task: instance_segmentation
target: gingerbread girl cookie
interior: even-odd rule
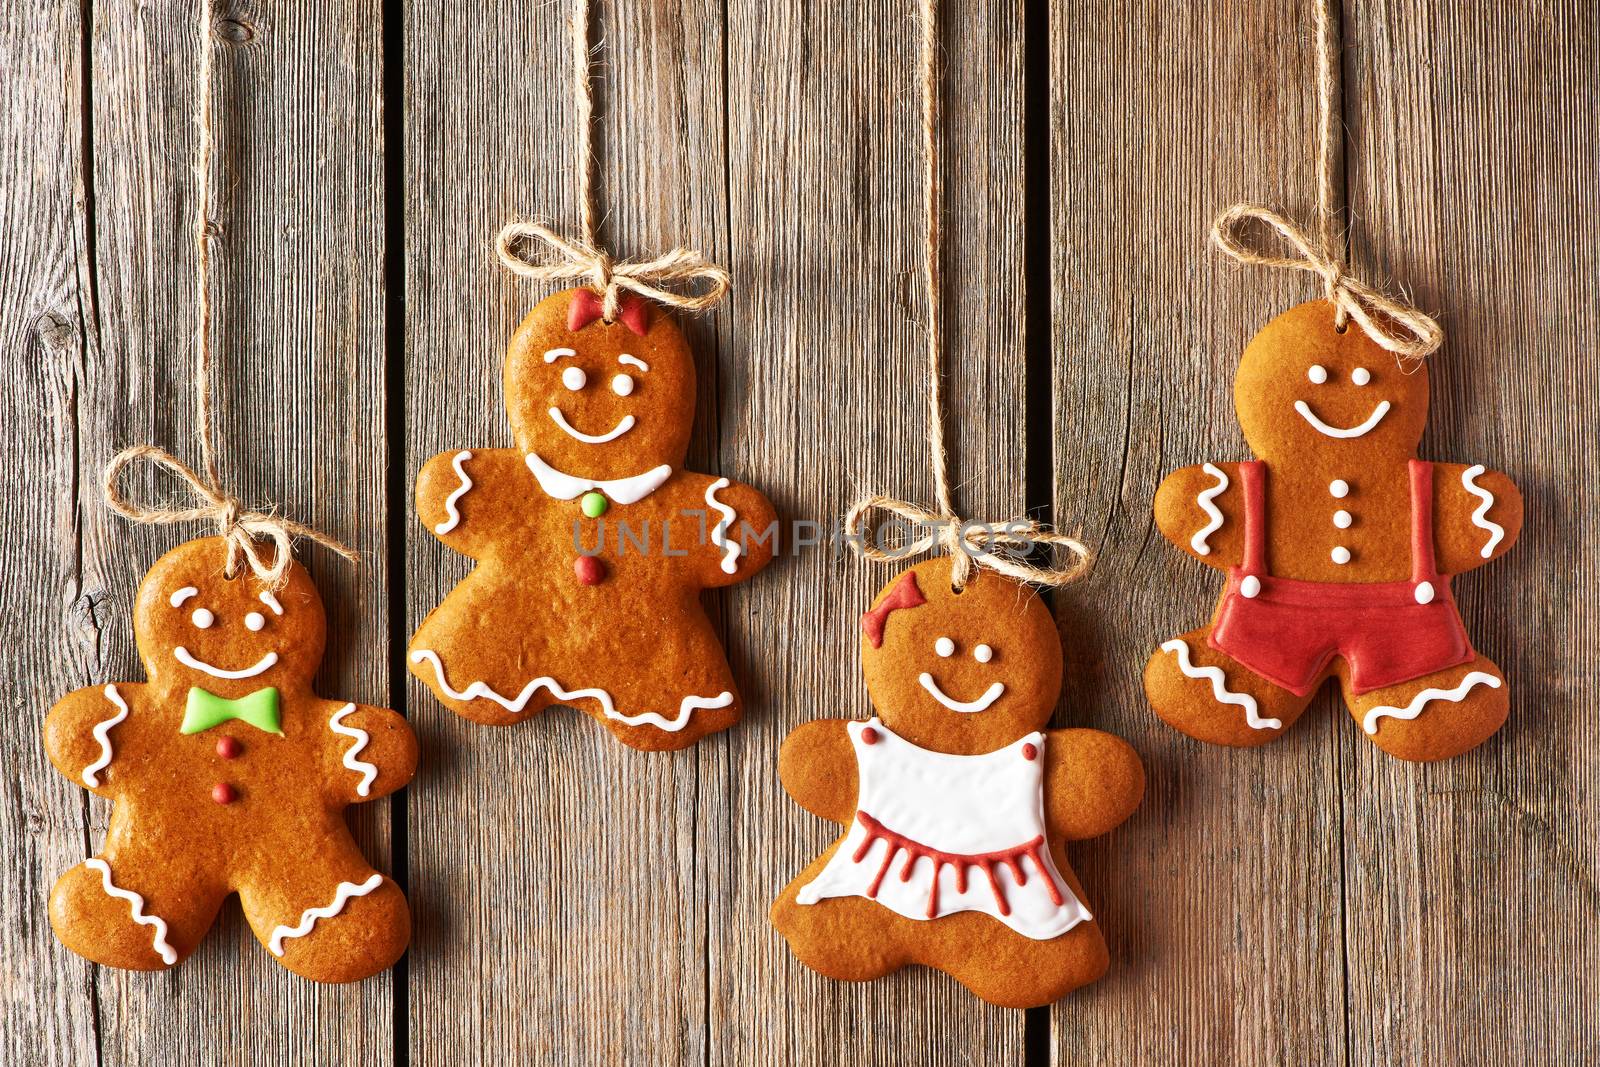
[[[739,720],[740,705],[730,666],[698,596],[702,589],[744,581],[770,561],[776,529],[772,505],[754,488],[683,469],[691,433],[696,388],[693,356],[673,320],[634,296],[624,295],[617,323],[603,321],[599,297],[582,288],[553,295],[536,306],[511,338],[504,373],[505,398],[517,448],[458,450],[435,456],[418,475],[417,509],[423,523],[446,544],[478,561],[475,568],[424,621],[411,642],[410,667],[456,714],[494,726],[518,722],[556,703],[578,707],[606,725],[625,744],[647,750],[680,749]]]
[[[229,579],[220,574],[227,550],[221,537],[183,543],[159,559],[140,584],[134,619],[137,642],[150,682],[97,685],[71,693],[50,710],[43,735],[50,760],[66,777],[115,803],[101,853],[60,877],[50,897],[50,922],[63,944],[94,962],[127,969],[158,970],[173,966],[196,949],[226,896],[236,891],[254,934],[285,968],[325,983],[355,981],[392,965],[405,950],[411,930],[405,898],[396,883],[373,869],[354,842],[341,814],[346,806],[386,796],[410,782],[417,762],[417,742],[405,721],[391,710],[317,697],[310,686],[324,648],[325,618],[318,592],[304,569],[292,562],[276,592],[246,572]]]
[[[818,720],[792,731],[780,751],[780,772],[785,789],[810,812],[846,827],[845,834],[785,888],[771,909],[771,920],[803,963],[832,978],[867,981],[915,963],[946,971],[986,1001],[1011,1008],[1043,1005],[1100,976],[1108,965],[1107,948],[1066,858],[1062,842],[1104,835],[1129,817],[1143,796],[1142,762],[1127,744],[1106,733],[1083,729],[1044,731],[1060,690],[1063,657],[1053,617],[1030,588],[980,569],[959,594],[952,591],[950,559],[925,561],[888,584],[861,622],[862,668],[877,716],[866,721]]]
[[[1264,744],[1290,728],[1326,677],[1336,677],[1352,716],[1377,745],[1398,757],[1419,761],[1446,758],[1472,749],[1502,726],[1509,704],[1504,678],[1494,663],[1473,650],[1451,592],[1451,576],[1482,565],[1511,548],[1523,524],[1521,495],[1506,476],[1477,465],[1435,463],[1415,458],[1429,406],[1427,366],[1403,369],[1360,328],[1336,329],[1333,304],[1315,300],[1292,309],[1268,324],[1246,347],[1235,382],[1235,410],[1257,460],[1186,467],[1167,477],[1156,494],[1155,518],[1165,536],[1205,564],[1228,572],[1228,583],[1211,624],[1165,642],[1148,662],[1144,677],[1148,698],[1161,718],[1199,740],[1238,746]]]

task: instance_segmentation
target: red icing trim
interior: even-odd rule
[[[862,633],[866,636],[873,648],[881,647],[888,615],[895,610],[920,606],[927,602],[920,590],[913,572],[906,572],[878,605],[861,616],[860,625]]]
[[[575,292],[569,308],[567,326],[569,332],[576,332],[603,316],[603,304],[599,296],[587,289],[581,289]],[[650,315],[649,307],[644,301],[630,294],[623,294],[619,301],[619,320],[633,333],[642,337],[648,331]]]
[[[997,866],[1003,864],[1011,870],[1019,887],[1027,884],[1027,875],[1020,861],[1025,856],[1030,858],[1042,875],[1053,904],[1059,907],[1065,902],[1062,893],[1048,873],[1043,861],[1044,835],[1039,835],[1030,841],[1012,848],[983,854],[956,854],[930,848],[889,829],[863,810],[855,814],[868,834],[852,856],[852,862],[860,863],[877,840],[884,840],[890,843],[881,865],[868,889],[868,896],[875,899],[893,859],[903,851],[908,855],[899,875],[901,882],[909,882],[917,860],[926,856],[934,862],[934,871],[929,897],[927,918],[939,917],[938,884],[943,865],[952,865],[956,871],[958,892],[967,892],[967,870],[971,867],[981,868],[987,876],[1001,915],[1008,916],[1011,908],[997,879]]]

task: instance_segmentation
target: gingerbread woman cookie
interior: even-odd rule
[[[576,707],[595,717],[629,746],[650,750],[680,749],[739,720],[740,700],[720,641],[699,600],[700,590],[744,581],[771,560],[776,532],[773,508],[756,489],[684,469],[696,394],[693,356],[672,318],[625,294],[618,322],[606,323],[595,294],[581,289],[555,294],[535,306],[511,339],[504,374],[505,400],[517,448],[458,450],[435,456],[419,474],[416,497],[419,517],[444,543],[477,561],[477,566],[424,621],[411,642],[410,667],[456,714],[494,726],[519,722],[555,703]]]
[[[1292,309],[1268,324],[1246,347],[1235,382],[1235,410],[1256,460],[1186,467],[1165,478],[1155,500],[1155,518],[1166,537],[1202,562],[1228,573],[1228,583],[1211,624],[1165,642],[1149,661],[1143,675],[1149,700],[1162,719],[1199,740],[1238,746],[1264,744],[1288,730],[1326,678],[1336,677],[1352,716],[1379,747],[1406,760],[1437,760],[1466,752],[1493,734],[1505,721],[1509,703],[1504,677],[1494,663],[1473,650],[1451,592],[1451,576],[1482,565],[1508,550],[1522,529],[1522,498],[1508,477],[1478,465],[1435,463],[1415,458],[1429,406],[1427,366],[1403,369],[1359,328],[1336,329],[1333,304],[1315,300]]]
[[[227,895],[236,891],[254,934],[282,966],[309,979],[326,982],[356,981],[392,965],[405,950],[411,929],[405,898],[396,883],[373,869],[356,845],[341,814],[346,806],[386,796],[410,782],[417,763],[417,743],[406,721],[391,710],[317,697],[310,686],[324,647],[325,619],[320,597],[303,567],[291,562],[284,585],[275,592],[246,572],[228,580],[221,573],[226,552],[223,538],[205,538],[182,544],[159,559],[141,583],[133,621],[149,682],[93,686],[67,695],[48,714],[43,737],[50,760],[66,777],[115,803],[101,853],[60,877],[50,897],[49,918],[61,942],[96,963],[136,970],[168,969],[196,949]]]
[[[771,909],[771,920],[803,963],[835,979],[868,980],[916,963],[946,971],[986,1001],[1011,1008],[1044,1005],[1101,976],[1108,964],[1106,945],[1065,856],[1063,842],[1104,835],[1125,820],[1142,800],[1143,766],[1129,745],[1108,734],[1084,729],[1044,731],[1060,691],[1062,650],[1051,613],[1030,588],[981,569],[958,594],[952,591],[950,559],[923,562],[888,584],[861,622],[862,668],[877,716],[866,721],[818,720],[792,731],[780,751],[780,772],[785,789],[808,811],[846,827],[845,834],[785,888]]]

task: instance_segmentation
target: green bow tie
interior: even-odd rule
[[[202,732],[236,718],[267,733],[281,734],[278,690],[274,687],[266,687],[240,698],[231,700],[219,697],[199,687],[193,687],[188,692],[185,714],[180,730],[181,734],[188,735]]]

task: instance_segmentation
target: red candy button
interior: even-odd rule
[[[581,585],[592,586],[600,584],[606,576],[606,568],[603,562],[594,556],[579,556],[575,562],[574,569],[577,580]]]
[[[216,752],[223,759],[234,759],[242,753],[242,745],[236,738],[225,736],[218,739],[216,746]]]
[[[1021,752],[1026,760],[1031,761],[1035,760],[1038,754],[1038,750],[1032,742],[1023,744]]]
[[[214,785],[211,792],[212,799],[218,804],[225,805],[232,803],[237,797],[236,791],[229,783],[219,782]]]
[[[875,728],[867,727],[862,730],[862,739],[865,744],[870,745],[877,743],[879,735]]]

